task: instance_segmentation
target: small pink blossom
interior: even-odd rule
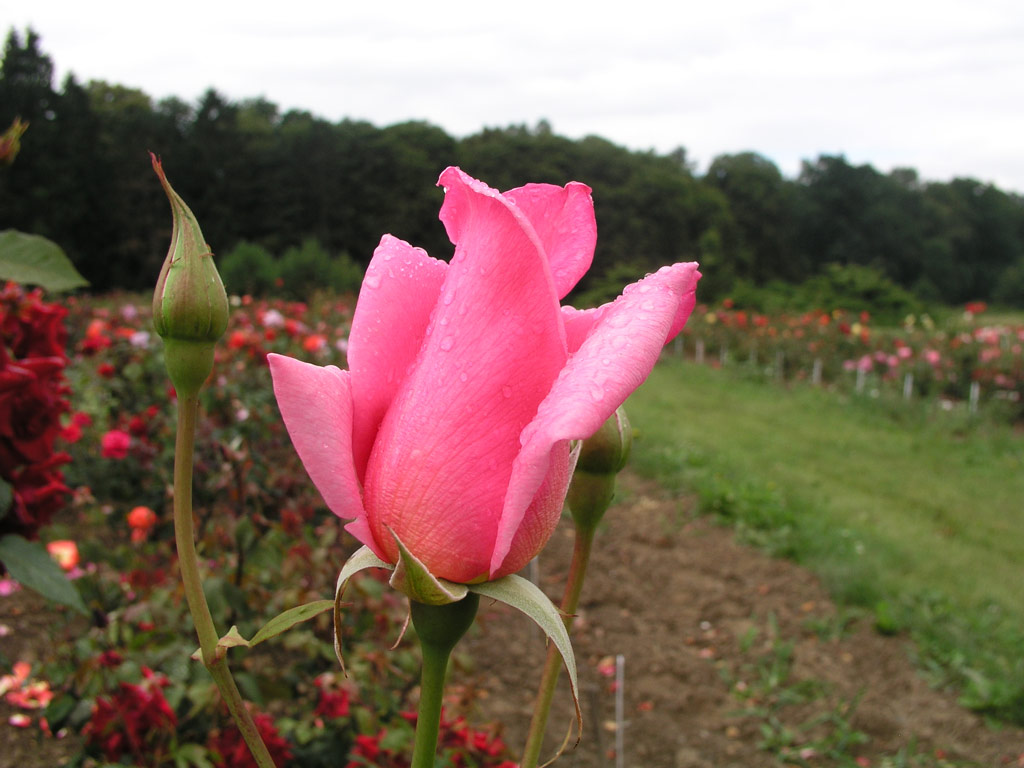
[[[106,432],[101,439],[101,454],[104,458],[119,459],[123,459],[127,456],[131,441],[130,435],[126,432],[117,429]]]

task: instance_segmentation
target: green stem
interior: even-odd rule
[[[460,601],[444,605],[433,606],[411,601],[412,620],[420,640],[423,660],[420,697],[417,719],[414,750],[411,768],[433,768],[435,762],[446,672],[450,655],[455,646],[471,625],[479,604],[479,596],[471,593]]]
[[[555,690],[562,667],[562,660],[554,644],[549,644],[545,665],[538,691],[537,698],[520,768],[536,768],[538,761]],[[577,525],[575,531],[574,550],[561,607],[566,630],[570,630],[578,605],[591,552],[596,527],[586,527]]]
[[[198,390],[193,393],[179,392],[174,474],[174,526],[179,565],[189,608],[193,618],[199,640],[203,662],[216,683],[226,704],[259,768],[276,768],[268,751],[232,677],[224,657],[217,654],[218,635],[202,587],[194,538],[192,506],[192,479],[195,431],[198,408]]]

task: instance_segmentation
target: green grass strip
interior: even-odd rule
[[[721,370],[670,360],[661,363],[627,406],[638,435],[632,461],[634,468],[672,490],[696,493],[702,511],[734,521],[748,539],[817,572],[839,602],[873,609],[881,629],[909,629],[917,643],[922,661],[941,682],[954,682],[964,691],[965,703],[1017,722],[1024,722],[1024,630],[1024,437],[1004,426],[918,403],[880,402],[867,397],[844,397],[808,386],[783,387],[742,376],[742,367]]]

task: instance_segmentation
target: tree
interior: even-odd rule
[[[752,152],[717,156],[711,164],[704,178],[705,183],[724,194],[738,233],[736,273],[761,285],[771,279],[798,280],[806,276],[808,266],[800,253],[794,251],[794,191],[792,183],[785,180],[776,165],[765,157]]]

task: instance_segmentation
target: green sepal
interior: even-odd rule
[[[250,648],[279,635],[291,628],[312,618],[334,607],[334,600],[321,600],[294,607],[283,612],[269,621],[249,640],[242,636],[235,625],[223,636],[218,641],[215,655],[218,659],[224,657],[228,648],[235,647],[243,647]],[[192,659],[201,660],[201,648],[192,654]]]
[[[392,530],[392,534],[399,549],[399,558],[389,583],[393,588],[406,594],[410,599],[423,604],[436,606],[454,603],[466,597],[468,590],[466,585],[448,581],[434,576],[421,561],[412,554]]]
[[[527,579],[511,574],[495,581],[481,583],[468,586],[469,591],[504,603],[523,613],[536,623],[555,646],[561,656],[567,671],[575,707],[579,734],[577,738],[577,745],[582,734],[582,716],[580,707],[576,666],[572,646],[561,612],[539,588]]]
[[[365,569],[377,567],[393,570],[394,566],[379,558],[369,547],[364,545],[351,556],[342,567],[337,580],[335,598],[333,602],[334,614],[334,648],[343,672],[345,674],[345,666],[341,646],[341,639],[342,629],[341,622],[342,596],[350,578],[357,573]]]

